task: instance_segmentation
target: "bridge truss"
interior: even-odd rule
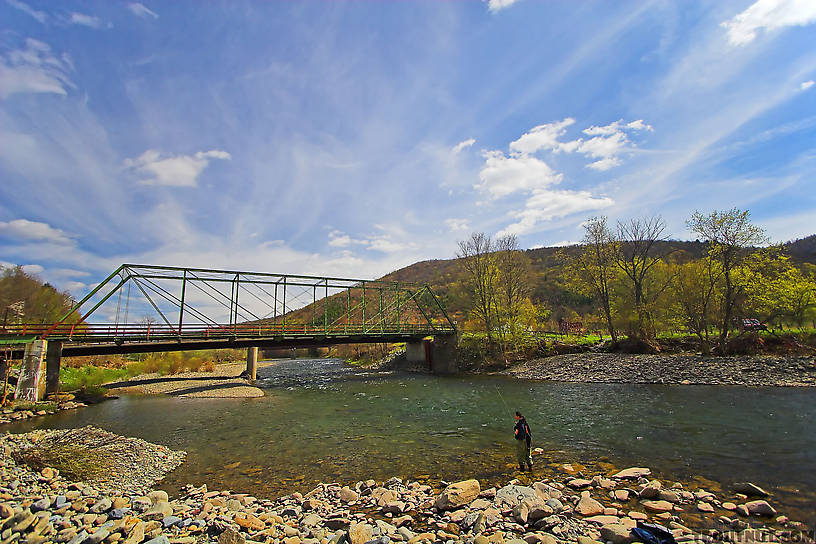
[[[239,340],[243,343],[264,339],[332,338],[335,342],[345,337],[375,341],[381,337],[385,341],[401,335],[417,336],[455,333],[455,325],[429,286],[415,283],[209,269],[131,264],[123,264],[92,290],[55,324],[6,324],[0,343],[20,343],[34,339],[57,340],[68,343],[149,343],[178,341]]]

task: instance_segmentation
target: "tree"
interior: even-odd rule
[[[719,263],[724,283],[724,287],[720,296],[719,321],[720,332],[719,339],[719,348],[724,349],[730,332],[736,299],[739,289],[734,280],[735,269],[740,265],[748,253],[749,248],[767,242],[763,229],[750,223],[750,215],[748,211],[734,208],[727,211],[714,211],[708,214],[695,211],[687,222],[687,227],[693,232],[699,235],[707,245],[707,254]]]
[[[499,274],[497,264],[497,255],[494,244],[490,237],[484,234],[474,232],[469,239],[459,242],[459,251],[457,255],[463,266],[473,299],[473,307],[472,312],[483,325],[487,334],[488,343],[492,343],[493,328],[495,324],[496,308],[495,294]]]
[[[501,337],[504,340],[507,333],[514,334],[521,316],[521,308],[531,291],[531,273],[529,258],[519,249],[516,235],[508,235],[498,238],[495,242],[495,258],[497,270],[496,285],[496,299],[495,304],[497,309],[496,316]]]
[[[687,327],[697,335],[701,352],[707,355],[710,351],[710,326],[716,318],[715,305],[715,299],[718,289],[721,284],[722,270],[718,262],[710,256],[706,256],[702,259],[678,265],[676,274],[672,286],[676,305]]]
[[[655,335],[649,306],[649,302],[657,296],[668,284],[658,288],[657,292],[649,293],[647,287],[651,271],[661,259],[654,255],[654,247],[657,242],[665,239],[664,233],[666,226],[664,220],[660,216],[632,219],[626,222],[617,222],[616,265],[627,277],[633,299],[635,313],[637,322],[630,332],[644,341],[653,340]]]
[[[573,275],[589,290],[600,304],[606,323],[607,330],[611,336],[613,344],[617,344],[617,333],[613,322],[611,300],[612,283],[615,278],[615,268],[617,249],[617,243],[607,224],[607,218],[602,216],[589,218],[583,225],[585,231],[582,250],[571,263]]]

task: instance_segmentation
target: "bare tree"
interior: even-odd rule
[[[525,253],[519,249],[518,242],[515,235],[506,235],[495,240],[496,264],[498,270],[497,283],[497,294],[498,318],[502,333],[514,327],[519,315],[522,302],[529,296],[531,288],[531,272],[529,259]]]
[[[655,244],[666,239],[664,233],[666,226],[665,221],[659,216],[631,219],[627,222],[617,222],[617,232],[618,242],[616,248],[616,264],[628,278],[632,291],[635,310],[637,314],[637,331],[633,331],[643,340],[648,340],[654,338],[654,332],[651,323],[651,316],[647,303],[645,287],[651,270],[660,260],[654,253]]]
[[[617,344],[617,333],[613,322],[611,306],[611,285],[615,275],[615,267],[617,251],[617,243],[612,232],[607,225],[607,220],[605,216],[589,218],[584,224],[585,233],[581,252],[576,259],[577,271],[581,282],[588,286],[600,303],[613,344]]]
[[[477,318],[483,323],[487,336],[488,342],[492,342],[496,311],[495,295],[498,278],[497,256],[494,243],[491,238],[483,233],[473,233],[469,239],[459,242],[459,251],[457,255],[465,269],[472,292],[474,303],[473,311]]]
[[[763,229],[751,223],[749,211],[734,208],[727,211],[714,211],[708,214],[695,211],[687,223],[688,228],[699,235],[708,244],[708,254],[720,264],[724,285],[720,307],[720,334],[719,339],[720,349],[724,349],[728,337],[738,291],[734,281],[734,270],[743,260],[751,247],[768,242]]]

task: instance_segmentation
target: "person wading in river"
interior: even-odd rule
[[[531,442],[531,434],[530,429],[523,415],[518,410],[515,414],[516,423],[514,429],[514,437],[516,441],[516,454],[519,465],[519,470],[524,470],[525,463],[530,471],[532,471]]]

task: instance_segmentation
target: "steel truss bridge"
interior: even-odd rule
[[[427,336],[454,335],[457,329],[429,285],[404,282],[147,265],[123,264],[53,324],[5,323],[0,331],[0,347],[5,347],[9,357],[21,357],[24,345],[39,339],[61,344],[61,356],[170,351],[232,347],[282,347],[321,346],[350,343],[377,343],[415,341]]]

